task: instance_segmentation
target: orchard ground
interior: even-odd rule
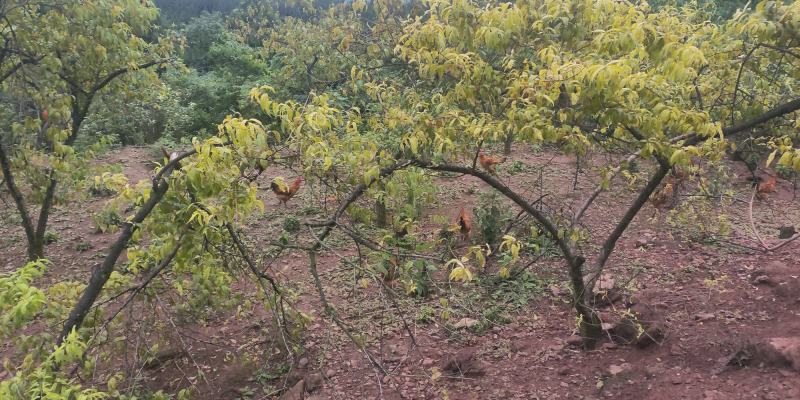
[[[124,370],[147,388],[175,393],[178,388],[193,387],[195,399],[271,398],[356,399],[645,399],[800,399],[800,372],[789,365],[769,364],[748,349],[774,338],[800,338],[800,240],[771,253],[759,252],[750,229],[747,204],[752,192],[749,172],[740,164],[728,163],[729,177],[722,183],[733,188],[732,200],[714,211],[728,216],[732,233],[713,241],[697,240],[693,227],[673,228],[667,214],[646,206],[626,232],[609,263],[608,273],[620,298],[602,309],[609,326],[616,324],[630,303],[646,304],[666,330],[645,349],[604,339],[595,350],[581,350],[568,343],[577,325],[570,301],[565,266],[558,257],[543,257],[515,281],[497,284],[497,264],[491,260],[484,271],[473,267],[478,279],[466,284],[449,282],[441,264],[432,282],[432,293],[424,299],[406,296],[401,284],[386,292],[378,281],[364,278],[354,260],[358,250],[343,234],[330,237],[318,260],[323,286],[344,321],[365,340],[389,375],[384,376],[323,313],[303,251],[285,252],[267,271],[294,294],[293,305],[311,318],[300,334],[302,349],[288,362],[269,314],[256,299],[259,287],[245,278],[234,284],[230,303],[199,322],[178,312],[168,290],[148,303],[138,302],[119,316],[131,330],[118,340],[126,342],[127,354],[120,354],[114,370]],[[599,157],[584,160],[575,180],[575,157],[518,146],[498,172],[506,184],[531,199],[545,195],[541,204],[551,211],[572,210],[594,189],[598,168],[607,162]],[[51,218],[52,242],[45,251],[52,264],[44,278],[49,283],[69,278],[86,282],[93,266],[100,261],[116,235],[96,233],[91,218],[109,199],[88,197],[57,207]],[[249,247],[257,255],[279,236],[284,219],[289,213],[301,221],[313,210],[323,209],[325,197],[310,181],[286,207],[280,206],[268,186],[273,176],[293,177],[295,172],[269,169],[256,181],[267,212],[244,224]],[[436,202],[427,209],[415,233],[423,240],[438,240],[443,220],[454,221],[460,208],[473,209],[481,191],[491,190],[474,177],[435,178],[439,191]],[[779,180],[777,192],[756,201],[754,220],[762,236],[770,243],[779,243],[778,228],[789,221],[800,222],[800,208],[792,181]],[[25,241],[12,202],[0,203],[0,273],[9,273],[24,263]],[[634,191],[603,192],[582,222],[595,238],[602,236],[633,199]],[[150,178],[156,153],[149,148],[127,147],[109,153],[98,161],[119,166],[131,182]],[[143,367],[138,356],[157,343],[160,357]],[[106,381],[103,365],[86,381]],[[696,222],[715,220],[716,215],[689,215]],[[683,196],[695,195],[689,182]],[[747,366],[727,366],[734,358]],[[459,255],[466,249],[458,245],[453,251]]]

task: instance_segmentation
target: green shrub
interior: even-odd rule
[[[479,195],[478,204],[474,211],[476,226],[484,241],[492,246],[498,243],[502,237],[507,224],[510,220],[511,216],[507,208],[502,206],[501,196],[493,191],[484,192]]]

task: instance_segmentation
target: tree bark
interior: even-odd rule
[[[511,154],[512,150],[513,140],[514,139],[513,134],[509,134],[505,137],[504,142],[504,149],[503,154],[507,156]]]
[[[17,208],[22,221],[21,223],[25,232],[28,245],[27,252],[29,260],[34,261],[42,257],[43,250],[43,246],[38,246],[39,248],[32,246],[36,241],[36,233],[22,194],[16,184],[15,179],[10,164],[10,159],[5,150],[3,143],[0,142],[0,167],[5,178],[5,183]]]
[[[380,199],[375,200],[374,208],[376,220],[377,227],[385,228],[388,224],[388,215],[385,203]]]

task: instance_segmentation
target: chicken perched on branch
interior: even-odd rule
[[[285,182],[282,177],[277,177],[273,179],[270,186],[272,191],[274,192],[280,203],[285,206],[288,201],[297,193],[300,187],[303,180],[303,176],[298,176],[294,181],[291,186],[287,186]]]
[[[161,150],[166,160],[166,164],[167,163],[171,162],[180,156],[178,152],[170,152],[163,146],[161,146]],[[180,169],[181,167],[180,163],[178,163],[175,167],[176,170]]]
[[[492,175],[497,176],[495,166],[506,161],[505,157],[500,158],[496,158],[489,156],[487,156],[483,150],[479,150],[479,161],[480,165]]]

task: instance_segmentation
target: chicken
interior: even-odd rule
[[[675,181],[673,177],[669,177],[662,188],[658,189],[650,195],[650,201],[656,209],[660,209],[666,205],[671,199],[673,197]]]
[[[177,152],[170,152],[163,146],[161,146],[161,150],[163,154],[166,159],[166,163],[172,162],[174,160],[179,157],[179,153]],[[176,170],[181,170],[181,165],[179,161],[175,167]]]
[[[763,198],[766,193],[775,192],[777,185],[777,179],[775,175],[770,174],[766,180],[762,180],[758,182],[757,187],[757,194],[759,198]]]
[[[458,224],[460,234],[461,234],[462,238],[465,242],[469,242],[471,232],[473,225],[472,220],[468,213],[467,213],[463,207],[462,207],[459,213],[457,224]]]
[[[492,175],[497,176],[496,170],[495,169],[495,165],[505,162],[506,158],[505,157],[501,158],[496,158],[486,155],[483,150],[479,150],[479,161],[480,165]]]
[[[285,206],[290,199],[297,193],[300,187],[303,180],[303,176],[298,176],[294,181],[291,186],[287,186],[283,179],[277,176],[271,183],[270,188],[274,192],[280,203]]]

